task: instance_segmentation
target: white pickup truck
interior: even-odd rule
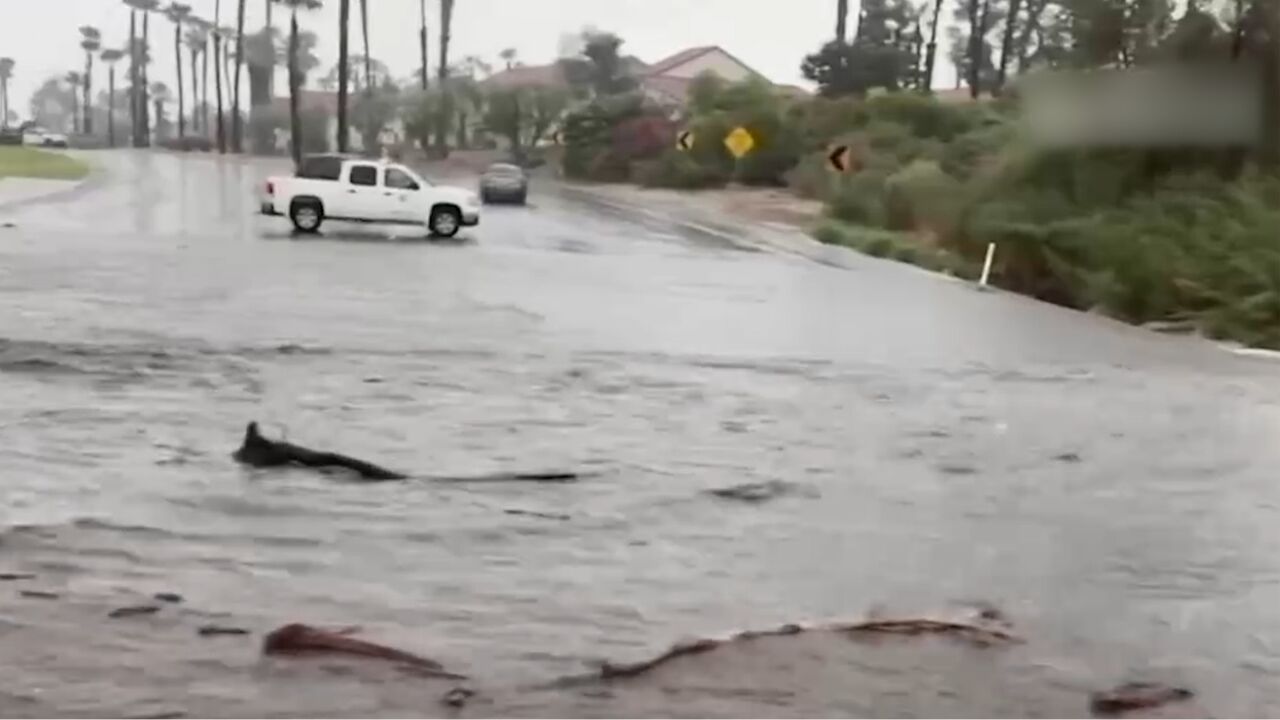
[[[315,234],[326,219],[356,222],[424,225],[434,236],[452,237],[464,226],[473,226],[479,223],[480,201],[476,194],[466,189],[432,184],[405,166],[380,160],[369,160],[334,154],[306,156],[294,176],[274,176],[266,179],[259,207],[263,215],[288,217],[299,232]]]

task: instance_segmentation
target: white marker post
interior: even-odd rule
[[[979,283],[980,287],[985,288],[988,284],[991,267],[993,262],[995,247],[995,243],[993,242],[988,245],[981,277]]]

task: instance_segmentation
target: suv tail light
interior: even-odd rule
[[[274,184],[269,181],[266,184],[266,191],[268,195],[274,195]]]

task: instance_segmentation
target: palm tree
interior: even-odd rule
[[[364,53],[366,59],[371,57],[370,48],[368,12],[368,0],[361,0],[361,17]],[[374,89],[371,70],[369,65],[366,61],[365,72],[365,91],[366,95],[371,95]]]
[[[115,101],[116,95],[115,64],[125,56],[125,51],[117,49],[104,49],[100,55],[100,59],[108,66],[108,98],[107,117],[109,146],[114,148],[116,144],[115,133]]]
[[[149,142],[149,132],[146,72],[150,57],[148,37],[149,33],[149,13],[159,8],[159,0],[124,0],[125,4],[130,7],[130,54],[131,60],[130,73],[131,113],[133,128],[133,142],[136,147],[143,147]],[[142,16],[143,34],[140,41],[137,32],[137,23],[139,12]]]
[[[221,0],[215,0],[215,12],[211,34],[213,46],[213,55],[216,111],[216,140],[219,153],[226,153],[226,138],[224,120],[222,82],[222,29],[220,25],[220,14]]]
[[[847,36],[847,22],[849,10],[849,0],[837,0],[836,41],[842,44],[846,42]]]
[[[174,25],[174,57],[176,69],[178,112],[178,135],[179,139],[185,138],[185,116],[183,67],[181,50],[182,46],[182,34],[183,22],[190,16],[191,6],[176,2],[172,2],[164,11],[167,17]]]
[[[426,0],[420,0],[420,41],[421,67],[420,71],[421,87],[423,91],[427,91],[429,87],[428,72],[428,34],[426,8]]]
[[[451,93],[448,84],[449,71],[448,62],[449,46],[454,0],[441,0],[440,58],[438,72],[438,83],[441,94],[440,108],[437,127],[437,150],[443,156],[447,156],[447,138],[452,110]]]
[[[191,16],[188,20],[188,29],[184,39],[190,55],[190,73],[191,83],[192,111],[191,115],[193,132],[200,133],[207,131],[206,123],[202,121],[204,114],[200,112],[200,100],[199,63],[200,57],[208,42],[208,31],[201,26],[204,21]]]
[[[235,59],[233,79],[232,142],[233,151],[239,153],[243,152],[243,125],[241,115],[241,69],[243,65],[244,53],[244,31],[246,7],[246,0],[238,0]]]
[[[82,127],[85,134],[92,134],[93,130],[92,119],[92,104],[91,100],[93,57],[101,48],[101,33],[97,28],[86,25],[79,28],[82,37],[81,48],[86,52],[86,67],[83,82],[83,105],[82,110],[84,118]]]
[[[15,65],[15,61],[9,57],[0,57],[0,127],[7,127],[9,114],[8,89],[8,82],[12,78]]]
[[[517,50],[514,48],[506,48],[499,53],[499,57],[504,61],[506,69],[511,69],[514,65],[517,55]]]
[[[348,125],[349,48],[349,28],[350,0],[340,0],[339,7],[339,57],[337,70],[338,74],[337,125],[337,139],[336,146],[339,153],[347,153],[349,136]]]
[[[72,107],[72,124],[73,132],[79,133],[79,113],[77,96],[81,89],[83,78],[80,73],[73,71],[64,76],[65,81],[70,85],[69,94]]]
[[[299,93],[301,89],[301,79],[298,65],[299,47],[299,30],[297,17],[299,9],[312,10],[320,8],[323,3],[319,0],[275,0],[291,9],[289,44],[287,59],[290,91],[290,141],[293,158],[296,166],[301,164],[302,146],[302,133],[299,109]]]

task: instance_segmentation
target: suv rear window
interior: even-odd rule
[[[317,156],[303,159],[297,174],[299,178],[337,181],[340,177],[343,159],[339,157],[327,156]]]

